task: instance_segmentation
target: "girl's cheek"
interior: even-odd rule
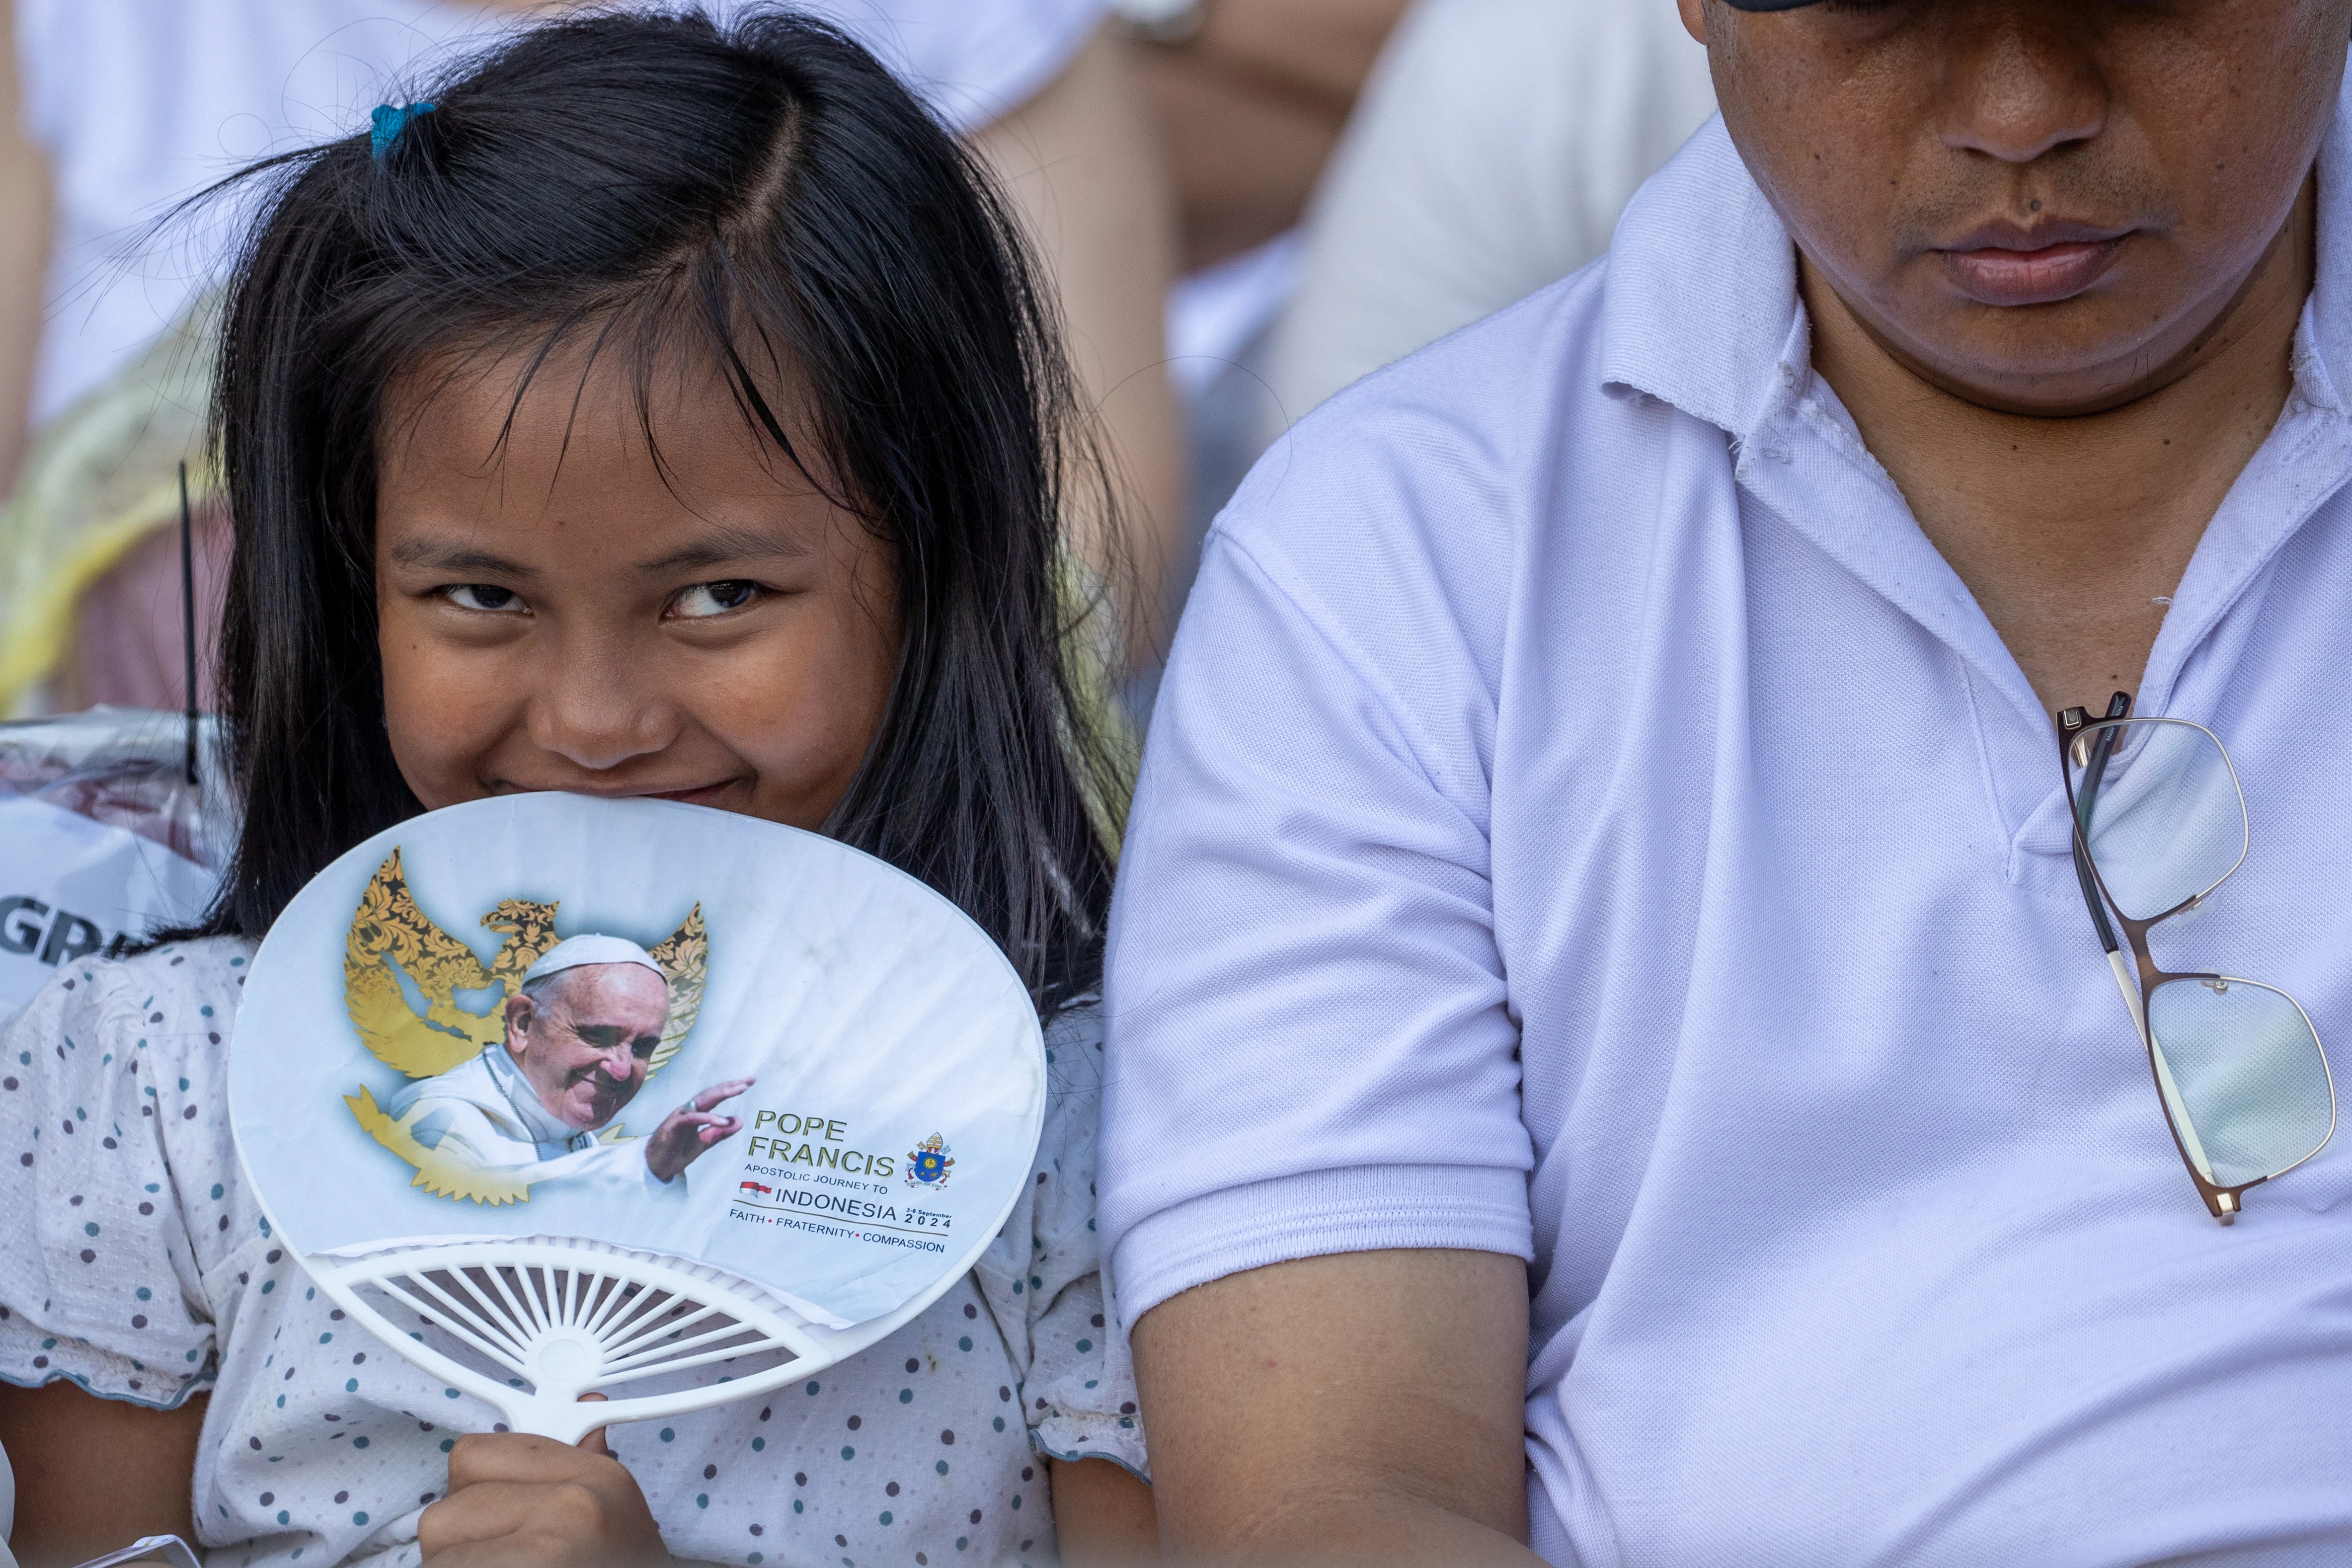
[[[724,671],[706,670],[675,697],[698,727],[752,766],[757,781],[751,806],[753,815],[814,830],[829,816],[864,762],[887,708],[897,653],[887,626],[877,627],[867,618],[826,616],[822,636],[794,638],[730,664]]]
[[[856,720],[845,710],[845,693],[799,668],[753,667],[732,669],[674,694],[691,724],[743,763],[753,786],[745,805],[752,815],[807,829],[821,825],[847,785],[864,754],[866,736],[856,733]]]
[[[429,810],[478,797],[486,793],[476,763],[496,741],[493,713],[500,686],[478,652],[440,646],[388,617],[379,644],[383,661],[385,722],[395,762],[412,791]]]

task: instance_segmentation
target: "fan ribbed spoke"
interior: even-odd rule
[[[625,1332],[634,1339],[642,1339],[647,1336],[665,1337],[676,1334],[679,1319],[698,1302],[670,1289],[656,1305],[652,1311],[629,1324]]]
[[[626,1303],[598,1329],[599,1340],[609,1340],[635,1332],[650,1320],[649,1314],[657,1315],[665,1304],[674,1299],[668,1291],[650,1287],[634,1287],[623,1291]]]
[[[509,1287],[507,1277],[512,1270],[505,1267],[494,1267],[480,1271],[488,1275],[490,1283],[506,1305],[510,1314],[510,1321],[520,1330],[526,1342],[544,1329],[523,1304],[524,1292],[520,1295]]]
[[[479,1316],[471,1306],[454,1296],[436,1282],[430,1273],[420,1272],[403,1276],[440,1301],[448,1311],[456,1314],[486,1340],[505,1342],[509,1348],[501,1356],[514,1358],[520,1371],[520,1359],[527,1355],[527,1348],[493,1322]]]
[[[487,1342],[462,1324],[449,1321],[446,1315],[433,1313],[389,1278],[376,1280],[377,1289],[416,1311],[428,1321],[468,1343],[492,1360],[518,1373],[526,1373],[524,1363],[514,1355]]]
[[[467,1282],[456,1274],[444,1271],[409,1273],[404,1277],[441,1302],[447,1311],[458,1314],[474,1331],[488,1339],[506,1345],[516,1356],[524,1353],[524,1346],[512,1336],[509,1326],[483,1310],[483,1304],[475,1297]]]
[[[677,1322],[662,1321],[642,1330],[626,1340],[610,1344],[606,1352],[608,1357],[628,1356],[636,1353],[650,1342],[669,1341],[702,1321],[720,1311],[718,1306],[706,1306]]]
[[[606,1287],[591,1319],[582,1325],[586,1331],[600,1338],[604,1335],[605,1325],[624,1302],[631,1298],[632,1290],[629,1281],[618,1275],[607,1273],[601,1276],[601,1283]]]
[[[597,1336],[600,1345],[631,1342],[657,1321],[664,1302],[641,1301],[606,1324]]]
[[[552,1289],[551,1279],[544,1267],[534,1266],[518,1270],[515,1282],[525,1307],[531,1316],[534,1331],[542,1333],[553,1326],[554,1321],[550,1297]]]
[[[463,1278],[464,1296],[482,1318],[499,1328],[520,1343],[528,1344],[530,1334],[527,1321],[510,1303],[501,1301],[493,1287],[481,1277],[487,1270],[467,1270]]]
[[[758,1331],[730,1319],[723,1325],[677,1344],[666,1343],[631,1353],[620,1354],[608,1353],[604,1364],[609,1369],[626,1367],[658,1360],[665,1362],[701,1346],[747,1334],[757,1335]]]
[[[543,1328],[553,1329],[564,1322],[562,1291],[558,1269],[551,1266],[534,1266],[529,1274],[532,1284],[532,1299]]]
[[[635,1368],[614,1375],[599,1377],[599,1388],[614,1386],[669,1373],[689,1370],[695,1367],[743,1356],[758,1350],[773,1349],[785,1351],[794,1363],[801,1359],[801,1353],[776,1341],[764,1341],[760,1344],[740,1348],[721,1348],[677,1361]]]

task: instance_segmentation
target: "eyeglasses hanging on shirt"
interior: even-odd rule
[[[2062,761],[2074,822],[2074,855],[2085,901],[2146,1047],[2175,1144],[2210,1212],[2224,1225],[2235,1220],[2244,1191],[2306,1162],[2329,1142],[2336,1119],[2332,1077],[2317,1034],[2299,1003],[2276,987],[2227,974],[2163,972],[2151,956],[2147,937],[2155,925],[2200,907],[2242,864],[2251,842],[2248,814],[2233,764],[2212,731],[2185,720],[2129,718],[2132,696],[2116,692],[2103,720],[2074,707],[2057,714]]]

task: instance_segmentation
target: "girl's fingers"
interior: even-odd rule
[[[603,1539],[608,1527],[603,1500],[592,1488],[577,1485],[499,1481],[468,1485],[426,1509],[419,1520],[418,1541],[424,1556],[438,1564],[440,1554],[474,1543],[504,1542],[530,1534],[592,1543]]]
[[[563,1543],[544,1537],[509,1538],[499,1540],[471,1542],[439,1550],[425,1549],[425,1557],[433,1568],[567,1568],[572,1556]]]
[[[548,1437],[520,1434],[472,1434],[458,1438],[449,1457],[450,1492],[497,1483],[548,1484],[593,1479],[617,1461]]]
[[[606,1441],[606,1427],[599,1426],[583,1435],[576,1447],[584,1451],[600,1456],[610,1457],[611,1451]],[[608,1403],[608,1396],[599,1392],[591,1392],[579,1396],[582,1403]]]

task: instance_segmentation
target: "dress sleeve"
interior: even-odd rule
[[[0,1037],[0,1207],[13,1221],[0,1245],[0,1378],[25,1387],[66,1379],[100,1396],[168,1409],[212,1385],[216,1368],[213,1308],[205,1272],[259,1220],[240,1191],[225,1100],[226,1034],[244,960],[239,947],[232,973],[221,956],[163,950],[125,962],[74,963],[49,983]]]
[[[1063,1013],[1046,1031],[1050,1098],[1027,1194],[973,1271],[1024,1380],[1019,1394],[1034,1450],[1063,1461],[1106,1458],[1149,1481],[1149,1468],[1128,1342],[1110,1299],[1095,1220],[1095,1170],[1101,1094],[1102,1030],[1099,1008],[1089,1005]]]

